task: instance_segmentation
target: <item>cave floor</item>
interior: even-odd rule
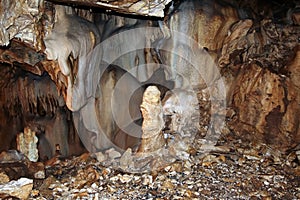
[[[29,199],[300,199],[300,166],[296,151],[283,155],[265,145],[251,143],[247,144],[234,140],[230,142],[226,141],[226,145],[220,140],[217,145],[217,148],[207,153],[201,153],[195,150],[188,160],[175,162],[158,171],[147,173],[127,173],[111,167],[105,167],[87,154],[67,159],[57,159],[48,167],[46,167],[46,178],[42,180],[34,180],[34,186]]]

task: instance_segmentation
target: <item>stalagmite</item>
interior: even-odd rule
[[[160,97],[160,92],[157,88],[156,86],[150,86],[144,91],[143,101],[141,105],[141,110],[143,118],[142,131],[142,139],[141,144],[139,148],[139,152],[146,152],[144,153],[156,151],[164,146],[165,142],[163,135],[162,130],[164,126],[164,123],[162,111],[162,107]]]
[[[38,159],[38,152],[37,145],[38,139],[35,132],[30,129],[31,128],[25,127],[24,129],[24,133],[21,133],[17,135],[17,149],[22,153],[31,161],[36,162]]]

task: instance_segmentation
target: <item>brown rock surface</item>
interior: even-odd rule
[[[220,78],[218,66],[222,68],[222,73],[230,90],[228,94],[228,103],[234,107],[238,120],[231,124],[241,137],[253,140],[256,138],[269,144],[291,149],[298,141],[298,119],[297,121],[299,98],[299,55],[297,46],[299,42],[299,3],[292,1],[279,6],[276,2],[266,1],[257,1],[247,2],[226,0],[222,1],[192,1],[174,2],[166,11],[165,19],[138,19],[112,15],[79,8],[67,7],[65,18],[55,19],[54,13],[59,14],[51,2],[33,1],[12,1],[10,6],[4,1],[0,2],[6,10],[1,10],[3,26],[0,31],[0,43],[7,45],[10,39],[16,37],[9,46],[0,48],[0,60],[11,65],[10,70],[1,69],[1,102],[4,106],[0,118],[4,125],[0,127],[1,133],[10,131],[12,133],[7,137],[9,141],[28,124],[35,127],[39,124],[40,133],[48,132],[40,135],[47,146],[50,139],[55,146],[58,140],[48,137],[52,127],[63,132],[61,140],[68,138],[75,138],[74,134],[66,135],[66,129],[73,128],[65,123],[72,124],[72,117],[61,102],[47,93],[36,94],[37,85],[25,90],[33,82],[11,81],[17,78],[15,74],[22,73],[19,67],[41,76],[44,70],[48,72],[56,87],[47,79],[47,84],[41,87],[41,91],[57,89],[66,101],[73,104],[69,108],[79,109],[86,104],[90,97],[97,97],[96,90],[100,76],[97,68],[101,54],[108,58],[114,58],[108,62],[115,62],[129,71],[137,66],[148,66],[135,69],[131,72],[140,81],[145,81],[160,64],[168,66],[166,79],[173,78],[176,83],[175,87],[187,86],[198,87],[203,81],[207,84]],[[140,41],[141,49],[132,51],[119,59],[118,49],[129,49],[133,42],[119,32],[141,27],[155,27],[155,31],[131,32],[134,40],[142,35],[147,35]],[[58,62],[45,60],[44,50],[43,41],[49,42],[44,36],[57,39],[53,54],[69,43],[67,54]],[[99,124],[96,119],[104,109],[100,109],[91,115],[91,111],[98,109],[93,105],[80,116],[91,133]],[[117,33],[120,37],[103,49],[94,49],[98,39],[93,22],[95,20],[102,41]],[[70,26],[66,29],[59,29],[67,21],[84,27],[78,28]],[[86,42],[87,48],[85,52],[79,53],[80,42]],[[69,150],[65,141],[59,145],[63,154]],[[106,143],[102,138],[93,137],[94,141]],[[10,145],[5,142],[0,147],[7,150]],[[110,3],[120,7],[120,1]],[[176,30],[182,33],[185,37],[175,34]],[[47,120],[41,119],[40,115],[48,116]],[[51,27],[54,35],[63,37],[51,37]],[[17,93],[11,96],[11,91],[16,89]],[[187,38],[193,39],[195,43],[185,40]],[[76,16],[77,15],[89,20],[90,22]],[[92,115],[93,123],[88,119]],[[48,119],[54,116],[53,122]],[[93,138],[83,134],[88,139]],[[89,57],[88,52],[94,53]],[[154,1],[149,1],[149,6]],[[52,134],[57,137],[62,135]],[[210,95],[215,93],[211,90]]]
[[[243,66],[243,69],[236,78],[235,83],[232,89],[232,96],[233,100],[232,105],[238,112],[238,124],[235,124],[233,129],[243,138],[256,141],[260,141],[285,150],[296,145],[299,141],[299,114],[300,108],[296,98],[295,87],[291,81],[286,77],[282,77],[266,69],[264,69],[253,63],[248,65]]]
[[[1,123],[0,130],[0,151],[16,148],[16,135],[22,131],[26,126],[36,133],[39,141],[38,143],[39,155],[41,159],[47,158],[49,159],[54,155],[57,143],[61,149],[61,154],[65,156],[79,152],[81,153],[83,149],[80,143],[79,138],[76,133],[71,122],[72,118],[71,114],[64,108],[65,104],[55,85],[47,75],[37,76],[24,71],[17,67],[12,67],[5,65],[1,65],[0,73],[3,78],[0,82],[0,111],[0,119]]]

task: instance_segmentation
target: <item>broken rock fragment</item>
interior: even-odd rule
[[[26,199],[28,198],[33,187],[33,181],[32,179],[24,178],[19,178],[21,179],[10,181],[10,182],[6,184],[0,185],[0,194],[1,196],[6,195],[10,197],[15,197],[19,199]]]
[[[121,158],[120,159],[120,168],[122,169],[126,169],[130,167],[133,163],[132,149],[130,148],[128,148],[123,154]]]
[[[110,149],[105,152],[108,156],[109,159],[114,159],[122,157],[121,156],[121,154],[113,148]]]

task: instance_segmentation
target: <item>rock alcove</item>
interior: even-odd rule
[[[40,180],[48,180],[53,169],[45,170],[45,166],[54,166],[66,157],[82,155],[76,159],[92,160],[105,168],[131,173],[157,173],[179,162],[184,163],[197,160],[202,163],[212,154],[232,155],[236,152],[254,157],[259,155],[286,160],[294,154],[294,158],[289,162],[297,168],[300,138],[299,119],[299,67],[300,4],[296,1],[254,1],[249,3],[237,0],[197,1],[125,1],[56,1],[29,0],[25,1],[1,1],[0,50],[0,90],[0,148],[2,152],[1,163],[3,174],[14,180],[22,176]],[[17,172],[24,170],[29,172],[11,177],[7,166],[15,166]]]

